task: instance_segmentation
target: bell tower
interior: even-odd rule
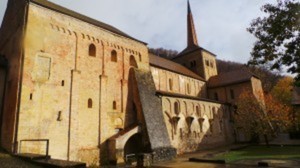
[[[180,53],[174,58],[172,60],[188,68],[206,80],[207,80],[212,76],[218,75],[217,74],[216,59],[216,55],[205,49],[199,46],[196,31],[193,17],[189,0],[188,0],[187,5],[187,47]]]

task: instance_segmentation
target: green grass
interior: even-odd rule
[[[228,163],[233,162],[240,160],[259,159],[296,159],[294,158],[300,159],[300,146],[282,146],[284,147],[276,146],[267,147],[265,146],[251,146],[246,148],[234,151],[231,151],[217,155],[212,159],[220,159],[224,160]]]

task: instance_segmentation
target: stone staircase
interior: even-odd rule
[[[22,154],[18,154],[14,155],[14,156],[26,161],[30,162],[33,164],[43,167],[60,168],[86,168],[86,164],[81,162],[76,162],[63,160],[55,159],[51,159],[51,156],[36,154],[24,153],[20,153]]]

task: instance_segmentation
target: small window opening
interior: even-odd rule
[[[62,79],[61,86],[64,86],[65,85],[65,81],[63,80]]]
[[[200,118],[201,114],[200,107],[198,106],[196,106],[196,112],[197,116],[199,116]]]
[[[142,62],[142,57],[140,53],[139,56],[139,61]]]
[[[190,94],[191,93],[191,89],[189,84],[188,82],[186,86],[187,88],[187,93]]]
[[[206,62],[206,66],[209,66],[209,61],[208,60],[204,61]]]
[[[174,104],[174,113],[177,115],[179,115],[180,111],[179,108],[179,104],[180,103],[176,102]]]
[[[230,89],[230,93],[231,99],[235,99],[235,97],[234,90],[232,89]]]
[[[113,101],[113,110],[116,110],[117,109],[117,105],[116,101]]]
[[[117,53],[114,49],[111,53],[111,61],[113,62],[117,62]]]
[[[213,68],[214,67],[213,62],[210,62],[210,66]]]
[[[88,108],[92,108],[93,106],[93,102],[91,98],[89,98],[88,101]]]
[[[32,100],[33,96],[32,92],[31,94],[30,92],[30,100]]]
[[[217,100],[219,100],[218,93],[215,92],[214,95],[215,100],[219,101]]]
[[[96,46],[94,44],[90,44],[89,47],[89,56],[91,56],[95,57],[96,55]]]
[[[196,67],[196,61],[194,60],[190,62],[192,68]]]
[[[58,112],[57,121],[62,121],[61,113],[63,112],[60,111]]]
[[[169,90],[172,91],[173,89],[173,83],[171,77],[169,80]]]

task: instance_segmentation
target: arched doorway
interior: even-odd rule
[[[136,133],[138,134],[135,134],[131,137],[129,138],[124,147],[124,155],[125,159],[127,155],[128,158],[129,155],[133,155],[141,153],[144,151],[143,148],[143,142],[141,133]]]

